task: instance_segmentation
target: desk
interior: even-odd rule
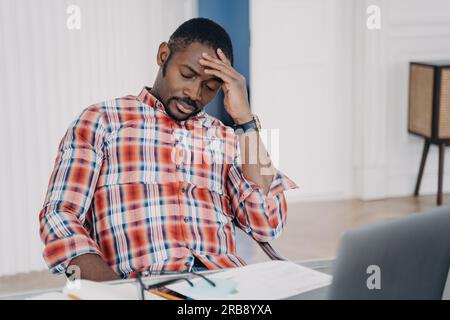
[[[297,264],[307,267],[326,274],[333,275],[333,271],[334,259],[325,259],[323,260],[314,260],[299,262]],[[304,293],[292,297],[286,300],[326,300],[328,296],[329,286],[321,288]]]
[[[297,264],[325,273],[332,275],[332,269],[334,261],[333,259],[325,259],[323,260],[313,260],[296,262]],[[0,299],[13,300],[20,300],[29,298],[38,295],[50,292],[58,291],[62,291],[62,287],[49,289],[21,292],[14,294],[0,295]],[[323,300],[327,298],[329,286],[318,289],[289,298],[288,300]],[[165,275],[148,278],[143,279],[146,284],[150,284],[173,278],[177,278],[181,274],[174,274],[172,275]],[[116,285],[126,283],[131,283],[137,281],[134,279],[127,279],[125,280],[121,280],[106,282],[107,284]],[[206,275],[221,271],[211,270],[202,272],[200,273]],[[185,276],[196,277],[188,274],[184,274]]]

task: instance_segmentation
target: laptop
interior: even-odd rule
[[[430,299],[437,300],[450,298],[450,279],[448,280],[450,261],[450,206],[433,209],[429,211],[405,217],[393,219],[347,231],[341,239],[336,261],[333,267],[333,279],[329,292],[329,299]]]

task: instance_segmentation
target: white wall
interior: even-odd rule
[[[270,128],[280,128],[281,145],[279,167],[299,184],[300,189],[287,193],[289,201],[326,200],[355,197],[367,199],[412,195],[423,145],[422,139],[407,134],[408,61],[415,60],[450,59],[450,2],[445,0],[265,0],[252,0],[251,5],[251,71],[252,107],[260,116],[263,126]],[[421,187],[421,194],[435,193],[437,189],[437,149],[431,147]],[[366,8],[373,4],[381,7],[381,30],[366,29]],[[449,192],[450,162],[445,165],[444,191]]]
[[[180,23],[196,14],[195,0],[94,0],[0,0],[0,187],[0,275],[16,273],[45,268],[41,255],[42,247],[39,237],[38,214],[43,202],[48,181],[53,165],[59,141],[70,123],[82,109],[95,102],[128,94],[138,94],[144,85],[151,85],[156,74],[156,51],[160,42],[166,39]],[[66,28],[67,8],[71,3],[81,7],[81,30],[70,30]]]
[[[344,198],[352,196],[352,150],[351,67],[352,61],[351,32],[351,18],[348,13],[349,1],[321,0],[255,0],[250,2],[251,56],[251,68],[252,108],[259,116],[263,127],[280,129],[280,145],[279,168],[295,181],[301,188],[287,193],[289,200]]]

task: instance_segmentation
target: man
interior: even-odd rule
[[[257,118],[250,111],[245,80],[232,66],[233,57],[231,40],[224,29],[209,19],[197,18],[183,23],[166,42],[159,46],[157,61],[160,68],[153,86],[144,88],[138,96],[128,96],[90,106],[72,123],[61,142],[43,208],[40,213],[41,238],[45,245],[44,258],[53,272],[65,272],[69,266],[79,266],[82,279],[101,281],[132,277],[139,271],[145,275],[172,272],[187,272],[192,270],[236,267],[246,265],[235,253],[235,224],[257,240],[268,241],[277,237],[285,225],[287,208],[283,191],[297,186],[272,166],[270,159],[259,137]],[[204,111],[205,106],[215,97],[221,88],[224,92],[224,107],[236,124],[236,128],[227,127]],[[242,161],[246,154],[258,155],[256,161]]]

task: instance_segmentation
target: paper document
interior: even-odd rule
[[[33,300],[135,300],[139,299],[139,288],[137,283],[109,284],[85,280],[80,280],[78,287],[67,283],[62,292],[52,292],[34,296],[28,299]],[[145,292],[145,299],[148,300],[167,300],[166,299],[146,291]]]
[[[63,293],[69,296],[76,297],[82,300],[135,300],[139,299],[139,287],[137,283],[109,284],[85,280],[81,280],[79,288],[74,288],[68,285],[63,289]],[[166,300],[165,299],[155,295],[145,290],[145,299],[148,300]]]
[[[62,293],[57,291],[55,292],[50,292],[42,294],[37,295],[26,299],[24,300],[70,300],[69,297]]]
[[[288,298],[299,294],[305,292],[329,285],[332,280],[331,276],[299,265],[292,262],[284,261],[270,261],[227,270],[206,277],[214,282],[218,284],[215,288],[202,279],[199,278],[193,279],[194,287],[191,287],[185,282],[169,285],[168,288],[193,299],[207,300],[222,299],[226,300],[231,299],[245,299],[254,300],[267,299],[272,300]]]

